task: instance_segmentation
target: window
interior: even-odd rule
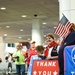
[[[11,43],[8,43],[8,47],[11,47]]]
[[[15,47],[15,45],[16,44],[12,43],[12,47]]]
[[[13,43],[8,43],[8,47],[15,47],[15,44]]]

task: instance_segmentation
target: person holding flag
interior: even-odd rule
[[[68,19],[63,15],[63,16],[59,22],[58,26],[56,27],[58,28],[56,28],[54,33],[63,38],[63,43],[62,41],[61,46],[59,50],[58,59],[59,66],[60,72],[59,70],[59,75],[64,75],[64,49],[66,46],[75,45],[75,24],[74,23],[70,23]]]

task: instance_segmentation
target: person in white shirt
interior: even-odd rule
[[[8,62],[8,72],[12,72],[12,54],[11,53],[7,53],[5,57],[6,62]]]

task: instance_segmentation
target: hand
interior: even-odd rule
[[[46,57],[47,60],[49,60],[53,57]]]
[[[8,62],[8,60],[5,61]]]
[[[49,59],[54,59],[54,57],[47,57],[46,59],[51,60]]]
[[[44,56],[40,53],[36,54],[39,56]]]
[[[22,61],[25,62],[27,61],[27,57],[25,60]]]

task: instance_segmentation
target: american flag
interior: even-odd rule
[[[58,25],[55,30],[54,33],[63,38],[69,33],[69,29],[73,26],[72,25],[67,18],[63,15],[63,16],[59,22]]]

